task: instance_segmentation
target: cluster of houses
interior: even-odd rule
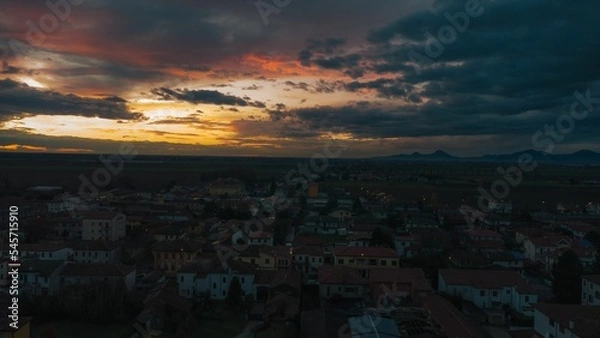
[[[43,202],[9,199],[1,203],[20,205],[24,218],[20,232],[20,289],[30,297],[54,296],[70,286],[102,282],[124,284],[128,291],[141,290],[147,294],[142,311],[136,319],[132,333],[142,335],[163,330],[164,321],[159,310],[167,307],[185,314],[181,330],[194,325],[190,310],[195,302],[227,300],[234,281],[240,285],[242,298],[254,303],[247,319],[268,322],[298,322],[303,337],[331,337],[331,332],[345,325],[356,337],[364,328],[364,318],[377,315],[377,323],[366,329],[375,336],[383,332],[392,332],[392,337],[409,337],[428,332],[447,337],[487,337],[480,323],[504,326],[512,320],[509,314],[532,320],[532,328],[519,333],[551,337],[592,337],[584,333],[595,328],[592,318],[600,309],[600,275],[585,275],[582,279],[581,305],[551,304],[552,267],[565,250],[573,250],[587,270],[598,258],[596,249],[586,238],[589,233],[598,231],[594,217],[582,220],[559,210],[550,216],[532,215],[532,222],[512,221],[505,216],[513,213],[513,203],[501,201],[489,206],[492,212],[475,222],[468,222],[457,208],[423,206],[416,202],[399,202],[388,194],[353,195],[337,188],[325,195],[316,184],[311,184],[305,197],[293,197],[288,209],[288,225],[283,236],[276,237],[279,216],[272,212],[277,198],[290,195],[281,183],[272,197],[269,186],[257,187],[250,193],[243,182],[233,179],[219,179],[201,187],[175,187],[163,192],[108,191],[92,197],[57,194],[53,200]],[[314,290],[322,307],[304,310],[303,302],[310,290]],[[3,254],[0,264],[0,285],[8,286],[8,257]],[[442,259],[441,266],[432,271],[426,262],[419,266],[420,259]],[[258,228],[251,226],[265,209],[271,212]],[[8,240],[6,231],[0,233],[4,254]],[[206,210],[210,204],[228,214]],[[567,313],[579,313],[578,317],[568,317]],[[340,317],[337,305],[345,315]]]

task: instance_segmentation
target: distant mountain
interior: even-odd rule
[[[378,157],[372,158],[377,160],[394,161],[449,161],[458,162],[462,161],[467,162],[500,162],[504,163],[509,162],[517,162],[521,155],[528,154],[532,156],[535,161],[544,163],[571,164],[600,164],[600,153],[588,150],[583,150],[570,154],[548,154],[544,152],[532,150],[522,151],[510,154],[505,154],[485,155],[477,157],[459,157],[451,155],[441,150],[438,150],[430,154],[423,154],[416,152],[409,154],[401,154],[384,157]]]

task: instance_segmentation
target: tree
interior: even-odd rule
[[[379,227],[378,227],[372,232],[372,237],[369,243],[370,246],[379,246],[391,248],[395,248],[394,240],[393,240],[392,236],[386,233]]]
[[[599,233],[595,231],[590,231],[592,232],[588,232],[584,238],[585,239],[589,241],[592,245],[594,245],[597,250],[600,250],[600,235]]]
[[[226,301],[227,304],[230,309],[237,310],[243,305],[242,290],[240,282],[237,277],[233,277],[229,287],[227,296]]]
[[[354,202],[353,205],[352,209],[354,213],[359,213],[363,211],[363,206],[361,201],[360,198],[357,197]]]
[[[553,278],[553,292],[555,296],[555,301],[559,303],[570,304],[579,304],[581,295],[581,279],[583,268],[581,263],[578,257],[573,250],[569,249],[560,255],[558,261],[554,264],[552,272]]]

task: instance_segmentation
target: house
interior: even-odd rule
[[[397,268],[399,265],[399,259],[394,249],[379,247],[340,247],[333,250],[334,265],[340,265],[358,268],[363,270],[373,267],[382,267]]]
[[[600,273],[595,275],[588,275],[582,277],[582,286],[581,305],[600,306]]]
[[[600,229],[588,223],[579,221],[567,221],[562,223],[561,228],[568,231],[572,233],[574,237],[578,239],[582,239],[590,232],[598,232],[600,235]]]
[[[100,239],[116,241],[126,236],[126,218],[124,214],[116,212],[92,212],[85,215],[82,221],[82,240],[93,240]]]
[[[199,241],[184,239],[168,241],[159,242],[152,250],[154,259],[154,268],[164,270],[169,275],[174,275],[181,267],[186,262],[194,260],[202,251],[202,247],[203,243]]]
[[[296,298],[300,297],[301,283],[301,273],[297,271],[283,270],[276,271],[274,270],[258,270],[256,274],[254,289],[254,293],[256,296],[256,300],[265,301],[272,295],[279,293],[287,293]]]
[[[96,263],[113,264],[118,263],[120,256],[119,247],[117,243],[103,240],[80,240],[71,242],[69,245],[73,252],[73,258],[76,263]]]
[[[380,268],[371,268],[369,276],[370,290],[370,294],[378,306],[385,306],[399,303],[401,299],[408,298],[413,303],[420,303],[426,297],[431,294],[433,290],[422,269],[414,268],[398,268],[394,269]]]
[[[19,268],[19,293],[28,296],[53,295],[59,292],[61,285],[60,275],[64,268],[66,263],[62,260],[43,260],[36,259],[32,260],[24,260]]]
[[[411,256],[409,248],[417,243],[417,239],[415,236],[409,235],[404,235],[400,236],[395,236],[395,248],[397,253],[399,257],[403,257],[408,258],[413,257]]]
[[[438,228],[439,226],[438,219],[435,215],[431,214],[421,214],[417,215],[413,215],[405,220],[405,225],[406,229],[419,228]]]
[[[238,253],[237,258],[238,260],[257,265],[258,269],[272,270],[276,270],[276,257],[273,248],[265,245],[254,245],[246,247],[246,249]]]
[[[184,237],[184,230],[180,228],[173,226],[167,226],[160,228],[153,232],[152,235],[153,239],[159,242],[164,241],[168,241],[173,240],[180,239]]]
[[[321,298],[329,299],[332,298],[347,298],[358,299],[363,297],[367,294],[369,286],[369,281],[360,274],[359,269],[346,266],[337,265],[333,266],[329,265],[323,265],[318,269],[319,293]]]
[[[501,252],[494,253],[487,256],[489,260],[492,265],[498,266],[511,269],[515,269],[519,270],[523,268],[524,266],[525,257],[523,253],[519,251],[499,251]]]
[[[61,274],[61,287],[67,287],[70,285],[83,285],[92,284],[98,282],[108,282],[115,286],[122,282],[123,282],[128,291],[132,290],[135,284],[136,276],[136,267],[132,266],[112,264],[98,264],[94,263],[90,264],[84,263],[68,263],[65,266]]]
[[[352,235],[348,235],[346,238],[348,242],[348,246],[369,246],[372,237],[371,235],[363,234],[354,234]]]
[[[328,216],[337,218],[338,220],[343,221],[343,220],[352,218],[352,212],[346,209],[336,209],[334,210],[329,212],[328,215]]]
[[[54,217],[48,217],[45,219],[45,223],[49,228],[50,232],[49,235],[54,238],[61,239],[82,239],[82,217],[62,217],[56,216]]]
[[[533,289],[524,278],[515,271],[509,270],[496,271],[492,270],[462,270],[440,269],[438,275],[438,291],[461,297],[464,300],[472,302],[478,307],[482,309],[500,308],[503,305],[508,305],[520,313],[526,316],[533,316],[533,305],[537,303],[538,296]]]
[[[36,258],[40,260],[61,260],[65,261],[70,259],[73,255],[72,249],[68,247],[65,243],[23,243],[19,245],[20,257],[23,258]]]
[[[508,214],[512,212],[513,208],[513,203],[509,201],[499,201],[491,200],[488,205],[488,209],[492,212],[498,213],[501,214]]]
[[[476,324],[454,306],[451,302],[439,295],[435,294],[431,294],[423,300],[423,307],[442,330],[438,336],[442,336],[450,338],[486,338],[490,336],[484,328]]]
[[[274,240],[273,235],[271,232],[265,231],[252,231],[248,236],[247,240],[249,245],[262,245],[273,246],[273,242]]]
[[[578,338],[597,337],[600,330],[600,307],[571,304],[562,304],[540,303],[535,305],[534,322],[534,329],[536,334],[540,337],[567,337]]]
[[[303,245],[305,246],[293,247],[292,250],[292,262],[294,269],[300,271],[303,277],[307,279],[316,279],[318,268],[324,264],[324,251],[322,247],[313,245]]]
[[[592,215],[600,215],[600,203],[595,203],[590,202],[585,206],[585,210],[587,214]]]
[[[206,264],[198,264],[198,262],[192,262],[188,263],[178,271],[177,275],[179,294],[182,297],[190,299],[198,295],[208,295],[212,299],[222,300],[227,298],[228,293],[232,280],[237,278],[241,286],[243,297],[250,296],[254,299],[254,280],[256,272],[256,267],[254,264],[233,260],[229,260],[225,266],[214,260]]]
[[[271,282],[268,298],[265,305],[265,320],[270,321],[285,321],[294,319],[298,315],[300,310],[301,288],[301,274],[297,271],[276,271]]]
[[[489,265],[489,261],[485,256],[480,253],[466,250],[454,250],[449,253],[448,259],[449,263],[452,267],[464,269],[478,269],[483,268]]]
[[[524,253],[526,258],[534,261],[538,260],[538,255],[556,251],[560,249],[570,247],[571,243],[569,237],[560,235],[547,235],[549,236],[537,237],[531,237],[524,240],[523,243]]]
[[[311,216],[306,218],[302,227],[304,233],[324,234],[329,235],[335,235],[339,234],[339,228],[342,223],[338,218],[330,216]]]
[[[515,231],[515,240],[518,245],[521,245],[526,239],[531,238],[542,237],[546,236],[553,235],[553,233],[539,228],[523,228]]]

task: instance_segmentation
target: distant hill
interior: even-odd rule
[[[541,162],[563,164],[600,164],[600,153],[588,150],[583,150],[570,154],[549,154],[539,151],[530,150],[517,152],[510,154],[505,154],[485,155],[477,157],[459,157],[451,155],[441,150],[438,150],[430,154],[422,154],[418,152],[410,154],[401,154],[383,157],[375,157],[371,159],[390,161],[441,161],[464,162],[517,162],[520,156],[525,153],[531,155],[537,162]]]

